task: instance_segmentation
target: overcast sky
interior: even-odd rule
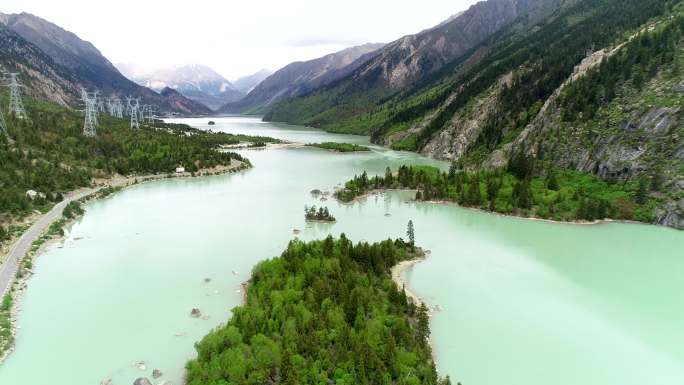
[[[466,9],[478,0],[349,0],[341,1],[307,0],[193,0],[179,1],[121,0],[115,1],[81,0],[2,0],[0,12],[7,13],[29,12],[55,23],[91,42],[113,63],[126,62],[148,67],[197,63],[210,66],[227,78],[232,79],[255,72],[262,68],[276,70],[293,61],[308,60],[354,45],[370,42],[389,42],[407,34],[415,33],[439,23],[453,14]]]

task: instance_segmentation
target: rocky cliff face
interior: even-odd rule
[[[251,111],[262,110],[285,98],[302,95],[340,79],[366,62],[372,54],[384,45],[381,44],[367,44],[353,47],[309,61],[292,63],[277,71],[262,81],[243,99],[236,103],[230,103],[221,108],[221,112],[230,113],[247,112]]]
[[[160,109],[178,112],[187,111],[194,113],[210,113],[209,108],[188,99],[177,100],[172,104],[161,95],[149,89],[138,85],[124,77],[91,43],[84,41],[74,34],[31,14],[23,13],[11,15],[0,14],[0,28],[8,40],[2,40],[1,62],[10,70],[22,71],[22,82],[33,85],[29,92],[35,96],[48,99],[64,105],[78,105],[80,101],[80,88],[84,87],[91,90],[98,90],[102,96],[116,95],[140,97],[143,103],[155,105]],[[176,108],[180,103],[183,107],[182,111]]]
[[[543,0],[492,0],[479,2],[466,11],[455,16],[434,28],[426,30],[415,35],[409,35],[387,45],[377,57],[363,67],[358,75],[359,80],[372,74],[382,73],[378,80],[391,88],[400,88],[440,68],[455,58],[462,55],[523,15],[531,15],[535,12],[541,12],[541,8],[553,9],[561,1]]]

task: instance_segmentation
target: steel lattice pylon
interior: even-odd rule
[[[84,89],[82,89],[81,94],[83,101],[85,105],[85,116],[83,134],[87,137],[95,137],[96,135],[97,118],[98,108],[98,104],[97,91],[90,94]]]
[[[0,110],[0,135],[4,135],[9,137],[9,132],[8,134],[7,126],[5,121],[4,116],[1,109]]]
[[[21,98],[20,85],[17,79],[18,73],[9,73],[9,85],[10,91],[9,112],[17,117],[17,118],[28,119],[28,115],[27,115]]]
[[[127,103],[128,109],[130,113],[130,129],[139,129],[140,127],[138,113],[139,115],[139,99],[134,99],[130,97],[127,97]]]

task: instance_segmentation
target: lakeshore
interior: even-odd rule
[[[105,199],[90,202],[87,214],[73,225],[61,248],[52,247],[40,258],[22,301],[16,350],[0,368],[0,383],[53,383],[63,385],[90,385],[110,378],[114,384],[127,384],[159,367],[165,374],[158,382],[182,383],[185,362],[195,356],[193,344],[232,316],[229,310],[243,302],[241,283],[256,264],[283,251],[301,220],[301,207],[321,203],[310,192],[316,187],[327,190],[362,170],[380,174],[389,166],[434,162],[416,155],[383,150],[344,156],[300,149],[274,149],[270,151],[243,152],[256,167],[249,172],[209,178],[178,178],[135,184]],[[350,240],[371,242],[404,236],[408,219],[416,224],[416,243],[433,252],[405,277],[408,288],[429,303],[444,306],[429,319],[438,371],[464,383],[496,384],[505,381],[535,385],[552,382],[564,385],[580,381],[592,385],[646,381],[655,371],[676,379],[682,373],[649,346],[657,346],[670,357],[679,357],[677,348],[684,339],[677,325],[684,321],[670,304],[676,303],[684,267],[674,248],[682,243],[680,233],[652,226],[564,226],[538,221],[522,221],[451,205],[407,204],[411,194],[395,191],[350,205],[328,200],[327,204],[339,221],[333,226],[306,225],[297,236],[306,241],[344,233]],[[272,126],[255,121],[254,126],[217,120],[217,127],[273,135]],[[611,355],[615,348],[624,353],[620,362],[608,360],[600,372],[590,361]],[[313,132],[318,137],[298,141],[325,141],[327,135],[345,142],[360,139]],[[192,308],[199,308],[208,320],[188,316]],[[293,137],[309,134],[309,129],[290,130]],[[500,364],[501,372],[489,370],[493,359]],[[143,371],[134,364],[145,360],[148,370]],[[559,314],[565,322],[555,322],[551,314]],[[554,352],[554,360],[539,352]],[[525,377],[535,367],[536,378]],[[512,363],[507,357],[525,357]],[[540,235],[532,243],[530,234]],[[648,341],[648,346],[633,341]]]
[[[241,171],[252,167],[249,163],[231,160],[231,165],[227,166],[221,165],[211,168],[202,169],[195,172],[180,172],[161,174],[123,176],[117,175],[107,178],[93,180],[92,187],[79,189],[66,194],[65,200],[45,214],[33,217],[33,223],[29,223],[27,231],[11,241],[8,254],[11,258],[5,258],[0,268],[9,272],[3,274],[0,289],[0,298],[10,294],[11,306],[9,310],[10,340],[0,352],[0,366],[14,350],[14,342],[19,325],[17,320],[21,309],[21,304],[28,282],[33,275],[33,271],[25,266],[30,265],[50,247],[64,241],[65,235],[46,234],[47,229],[61,217],[62,210],[68,202],[77,201],[84,203],[107,197],[110,193],[100,196],[100,192],[107,189],[112,189],[116,192],[133,185],[164,179],[214,176]],[[78,216],[67,220],[62,227],[68,229],[82,216]],[[25,236],[38,221],[44,222],[39,228],[30,233],[28,237]],[[17,251],[20,242],[24,244],[31,245],[31,249]],[[24,267],[18,265],[24,263]],[[13,263],[15,268],[11,269]]]

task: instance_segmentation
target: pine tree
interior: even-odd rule
[[[557,191],[560,187],[555,174],[553,171],[550,171],[547,177],[546,183],[549,190]]]
[[[406,234],[412,249],[413,250],[415,250],[415,232],[414,225],[412,220],[409,220],[407,227],[407,231]]]

